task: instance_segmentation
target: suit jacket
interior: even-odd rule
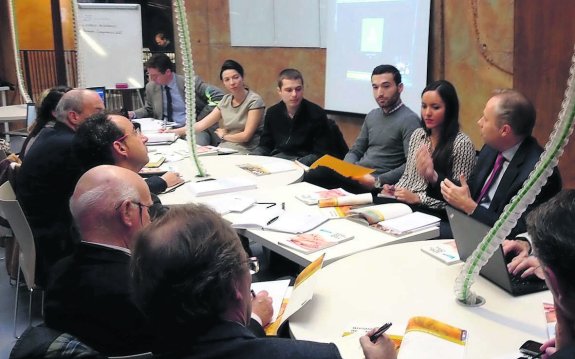
[[[39,135],[34,145],[28,151],[16,179],[16,194],[31,227],[36,244],[37,262],[36,270],[37,282],[43,285],[45,281],[45,274],[56,261],[72,253],[75,242],[70,230],[72,223],[71,215],[69,209],[69,200],[82,171],[71,149],[75,131],[58,121],[53,128],[44,128]]]
[[[44,311],[45,323],[51,328],[72,334],[91,347],[105,355],[125,355],[150,351],[152,343],[152,332],[144,316],[132,301],[131,296],[129,267],[130,256],[122,251],[93,244],[82,242],[74,254],[58,262],[53,268],[46,291]]]
[[[218,88],[205,83],[199,76],[195,76],[196,115],[199,121],[212,111],[225,94]],[[161,120],[163,117],[163,101],[162,86],[157,84],[153,81],[149,81],[145,88],[146,95],[144,107],[135,110],[137,118],[150,117]],[[183,76],[174,73],[176,79],[176,83],[181,96],[185,100],[185,80]]]
[[[253,333],[243,326],[234,322],[221,322],[208,330],[205,334],[195,338],[191,338],[185,343],[176,343],[172,348],[178,348],[176,352],[157,356],[161,358],[210,359],[219,358],[223,359],[232,358],[238,359],[265,358],[284,359],[293,358],[303,359],[307,358],[320,359],[337,359],[341,358],[337,347],[332,343],[328,344],[297,340],[271,337],[261,338],[256,338]]]
[[[550,359],[571,359],[575,358],[575,345],[571,345],[558,351],[554,354],[550,356]]]
[[[496,222],[505,207],[519,190],[535,166],[543,150],[538,144],[535,138],[531,137],[527,137],[520,146],[515,155],[509,164],[497,188],[489,207],[478,206],[471,216],[484,223],[491,226]],[[480,151],[475,168],[471,175],[469,185],[472,198],[477,198],[493,167],[498,151],[486,145]],[[562,184],[560,175],[558,169],[556,168],[544,187],[536,198],[535,202],[527,208],[518,221],[516,226],[511,233],[512,237],[518,234],[526,231],[525,219],[530,210],[549,199],[561,190]]]

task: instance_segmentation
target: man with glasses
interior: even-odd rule
[[[74,254],[59,261],[54,267],[46,288],[44,314],[46,326],[74,335],[86,344],[105,355],[126,355],[149,351],[152,337],[150,328],[145,318],[132,302],[129,281],[129,264],[135,233],[148,225],[151,221],[149,210],[153,203],[148,187],[139,175],[128,169],[107,165],[93,168],[84,174],[79,180],[70,201],[70,210],[82,240]]]
[[[75,243],[70,230],[72,221],[68,206],[68,202],[76,183],[82,172],[73,154],[72,145],[74,134],[80,125],[90,116],[104,110],[104,105],[99,95],[94,91],[83,89],[74,89],[64,94],[56,107],[56,124],[50,128],[44,128],[39,135],[34,145],[28,150],[16,180],[15,190],[31,227],[35,239],[37,256],[36,263],[36,274],[37,284],[43,285],[50,267],[58,260],[71,253]]]
[[[73,149],[82,167],[86,170],[96,166],[105,164],[123,167],[137,173],[148,163],[149,159],[146,145],[147,137],[141,134],[139,128],[128,119],[120,115],[98,114],[89,118],[79,127],[74,140]],[[183,180],[177,173],[170,171],[161,176],[151,176],[145,180],[153,194],[158,194],[179,183]]]
[[[172,208],[163,216],[138,234],[132,258],[132,274],[134,297],[137,304],[148,317],[157,337],[154,354],[178,353],[177,357],[189,359],[196,358],[210,359],[221,358],[335,358],[342,358],[335,344],[320,343],[280,338],[257,338],[246,328],[256,301],[250,290],[251,282],[250,267],[252,262],[247,256],[234,229],[216,213],[205,206],[192,204]],[[365,335],[360,341],[366,358],[395,358],[395,349],[389,338],[382,336],[373,343]]]
[[[128,112],[130,119],[149,117],[175,123],[175,127],[182,127],[186,124],[185,101],[185,78],[174,72],[174,65],[168,56],[163,53],[156,53],[144,64],[150,81],[146,86],[146,95],[144,107]],[[209,114],[217,105],[222,98],[224,94],[220,89],[204,82],[199,76],[195,76],[195,90],[196,120],[200,120]],[[196,140],[199,145],[217,145],[219,138],[214,134],[217,124],[209,129],[196,134]]]

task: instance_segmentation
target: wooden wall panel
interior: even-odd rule
[[[575,43],[575,22],[572,17],[575,12],[575,1],[535,0],[522,0],[515,3],[514,87],[532,100],[537,111],[537,123],[533,133],[542,145],[546,143],[558,116],[563,98]],[[559,165],[563,180],[564,188],[575,188],[575,168],[572,164],[575,160],[575,136],[572,135],[569,143],[560,161]]]

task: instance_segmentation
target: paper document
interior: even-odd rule
[[[273,314],[270,323],[275,322],[280,312],[281,306],[286,294],[287,288],[288,290],[290,279],[285,280],[269,281],[252,283],[251,288],[256,294],[263,290],[267,291],[272,300]]]

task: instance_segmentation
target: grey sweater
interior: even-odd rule
[[[413,131],[421,126],[419,118],[408,106],[403,105],[395,111],[386,115],[380,107],[367,114],[360,132],[354,144],[345,157],[344,161],[375,169],[374,175],[378,179],[380,184],[393,184],[397,182],[404,172],[409,146],[410,138]]]

